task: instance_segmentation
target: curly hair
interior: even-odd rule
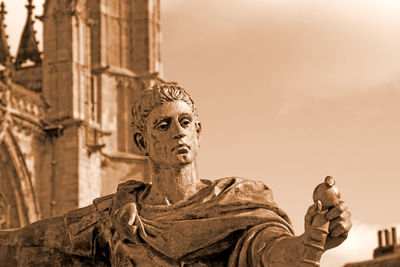
[[[183,101],[189,105],[192,109],[194,116],[196,122],[198,123],[198,112],[193,100],[184,88],[172,83],[158,83],[142,91],[135,102],[132,108],[132,125],[134,133],[139,131],[143,133],[145,132],[145,127],[147,119],[150,113],[155,107],[159,106],[168,102],[179,101]]]

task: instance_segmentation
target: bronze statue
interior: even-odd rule
[[[295,236],[288,216],[273,202],[271,190],[262,183],[238,177],[223,178],[213,181],[199,179],[195,159],[199,150],[201,127],[195,104],[185,90],[174,84],[158,84],[144,91],[133,108],[134,140],[142,154],[148,155],[152,184],[130,181],[119,185],[117,193],[96,199],[91,206],[69,212],[63,216],[40,221],[17,230],[0,232],[0,262],[5,266],[36,266],[40,264],[57,266],[319,266],[319,260],[323,252],[340,244],[345,240],[351,227],[350,214],[345,203],[340,200],[332,178],[327,177],[324,184],[315,190],[316,201],[308,210],[305,216],[305,232],[299,236]]]

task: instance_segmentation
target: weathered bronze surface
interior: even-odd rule
[[[196,157],[199,150],[201,126],[194,103],[184,89],[172,84],[159,84],[145,90],[133,108],[134,141],[143,155],[148,156],[152,183],[148,184],[131,180],[120,185],[115,194],[95,199],[90,206],[69,212],[63,216],[37,222],[20,229],[0,232],[0,266],[210,266],[317,266],[322,253],[342,243],[346,238],[351,225],[350,215],[345,204],[329,187],[317,190],[319,195],[305,215],[305,232],[299,236],[295,236],[288,216],[273,202],[271,190],[262,183],[238,177],[223,178],[213,181],[199,179],[196,164]],[[331,199],[334,206],[325,209],[323,195]]]

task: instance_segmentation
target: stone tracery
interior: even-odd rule
[[[0,229],[4,229],[9,228],[9,223],[8,219],[9,215],[9,206],[4,196],[4,195],[5,194],[0,192]]]

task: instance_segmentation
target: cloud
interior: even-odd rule
[[[342,266],[346,263],[368,260],[372,259],[373,255],[373,250],[378,246],[377,239],[377,234],[378,230],[389,229],[392,227],[400,228],[400,224],[395,225],[391,225],[367,224],[357,221],[353,221],[353,226],[346,241],[338,247],[327,252],[322,256],[321,266],[328,267],[335,267]]]

